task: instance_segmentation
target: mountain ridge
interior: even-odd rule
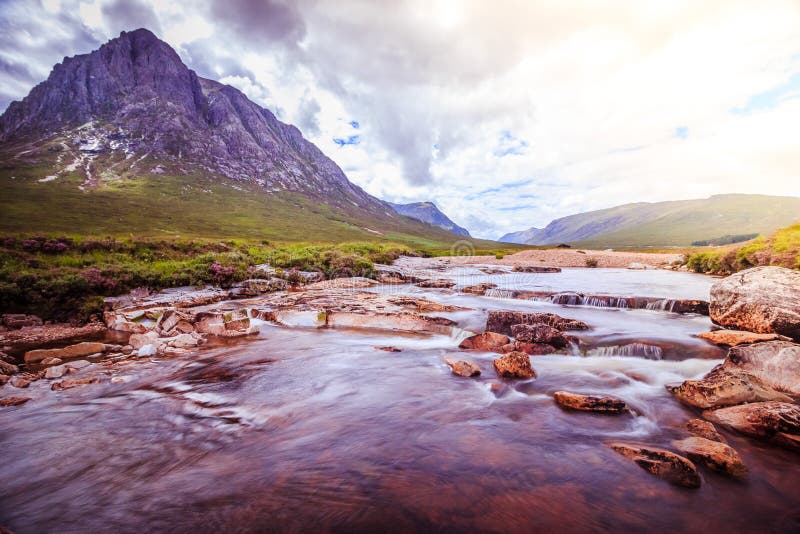
[[[389,203],[395,211],[403,215],[434,225],[451,232],[462,236],[471,237],[467,229],[456,224],[432,202],[427,201],[425,202],[419,202],[403,204]]]
[[[655,202],[639,202],[576,214],[553,220],[544,228],[533,228],[504,235],[499,241],[520,243],[516,239],[524,239],[523,244],[536,245],[548,245],[564,243],[587,247],[689,246],[693,241],[712,239],[725,235],[755,233],[766,235],[779,228],[800,220],[800,198],[762,195],[732,194],[723,194],[701,199]]]

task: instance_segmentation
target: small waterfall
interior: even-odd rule
[[[547,300],[553,303],[563,305],[584,305],[584,296],[576,293],[557,293],[548,297]]]
[[[467,330],[454,326],[450,329],[450,337],[453,343],[457,346],[464,340],[469,337],[475,335],[475,332]]]
[[[562,305],[583,306],[606,308],[628,308],[630,299],[626,297],[620,297],[597,295],[584,295],[570,292],[553,294],[546,298],[549,302]]]
[[[646,304],[645,308],[649,310],[660,311],[664,311],[673,312],[676,302],[676,301],[672,299],[661,299],[659,300],[653,301]]]
[[[663,352],[662,348],[656,345],[652,345],[643,343],[632,343],[632,344],[609,346],[599,347],[588,351],[587,355],[592,356],[614,356],[637,357],[653,360],[661,360],[663,356]]]
[[[501,289],[490,289],[485,292],[485,296],[489,297],[500,298],[513,298],[516,296],[516,292],[511,290]]]

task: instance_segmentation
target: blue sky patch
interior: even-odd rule
[[[680,126],[675,128],[674,135],[676,137],[684,140],[688,138],[689,134],[689,128],[685,126]]]
[[[735,114],[747,114],[758,111],[774,108],[784,101],[800,97],[800,73],[794,73],[787,81],[768,90],[751,96],[745,105],[741,107],[732,108],[730,111]]]
[[[333,138],[333,142],[341,147],[348,145],[358,145],[360,142],[360,135],[352,135],[345,138]]]
[[[350,126],[355,129],[359,129],[360,128],[360,124],[358,121],[354,120],[353,120],[349,122],[349,124]]]
[[[500,135],[498,144],[493,153],[496,157],[505,157],[511,155],[519,155],[524,154],[525,150],[528,146],[527,142],[514,136],[509,130],[503,130]]]

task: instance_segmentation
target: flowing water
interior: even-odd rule
[[[125,380],[39,396],[24,406],[0,410],[0,523],[17,532],[142,532],[475,531],[498,532],[565,531],[797,531],[800,526],[800,468],[798,455],[725,432],[751,470],[747,481],[736,481],[701,468],[703,484],[699,490],[682,490],[652,476],[604,444],[620,439],[664,447],[687,434],[680,427],[696,413],[678,404],[664,389],[664,384],[704,375],[725,354],[692,336],[711,327],[708,318],[645,309],[627,310],[479,296],[407,286],[382,287],[376,290],[413,294],[473,309],[445,314],[466,330],[482,331],[488,309],[549,311],[588,322],[593,330],[578,333],[584,343],[573,354],[532,357],[539,379],[506,382],[495,377],[490,353],[462,354],[484,370],[476,380],[454,377],[444,362],[467,332],[429,336],[349,330],[286,329],[265,323],[255,339],[211,343],[196,355],[131,363],[120,376]],[[546,287],[551,290],[679,298],[706,298],[711,279],[681,273],[572,269],[556,275],[480,275],[466,268],[453,274],[462,286],[481,278],[507,289]],[[626,400],[638,415],[607,416],[563,411],[550,397],[557,390],[613,394]],[[395,346],[402,352],[377,351],[376,346]],[[30,389],[48,386],[39,380]]]

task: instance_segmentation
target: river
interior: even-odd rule
[[[460,531],[507,532],[556,531],[695,532],[704,531],[797,532],[800,527],[800,463],[797,455],[726,431],[724,435],[750,468],[749,478],[742,482],[699,468],[703,483],[699,490],[680,489],[652,476],[609,448],[608,441],[631,441],[670,448],[670,441],[687,436],[681,425],[698,414],[673,400],[663,385],[703,375],[724,358],[724,352],[692,336],[711,328],[709,318],[655,310],[566,306],[550,302],[479,296],[402,284],[374,289],[421,296],[471,310],[437,314],[456,320],[460,329],[452,335],[416,335],[360,330],[285,328],[263,323],[259,335],[242,340],[212,342],[195,355],[136,362],[120,375],[123,379],[50,395],[19,407],[0,411],[0,522],[15,532],[157,532]],[[577,333],[583,342],[571,355],[532,356],[538,379],[505,382],[494,375],[492,353],[464,353],[459,356],[479,364],[484,373],[474,380],[453,376],[444,361],[469,330],[482,332],[489,309],[548,311],[587,322],[593,329]],[[686,273],[571,268],[555,274],[485,274],[470,266],[438,274],[456,278],[460,286],[489,281],[504,289],[588,292],[615,295],[707,299],[711,278]],[[552,393],[559,390],[610,394],[624,399],[638,415],[607,416],[564,411],[553,402]],[[400,352],[377,350],[380,345],[398,347]]]

